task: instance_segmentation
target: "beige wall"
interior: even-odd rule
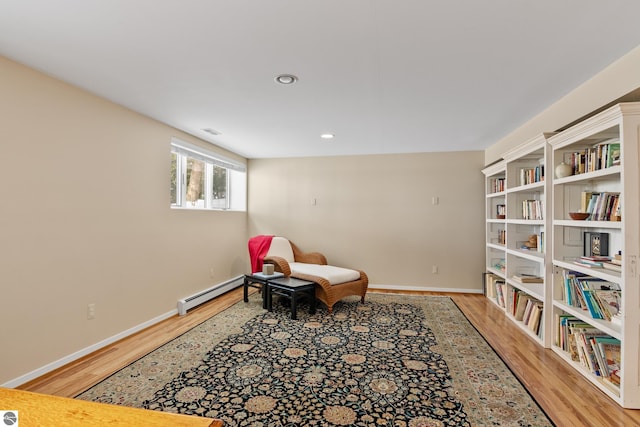
[[[640,86],[640,45],[612,64],[592,78],[568,94],[562,97],[555,103],[533,118],[503,138],[485,151],[485,164],[490,164],[501,158],[502,154],[512,148],[544,132],[553,132],[615,101],[640,101],[640,94],[638,90]]]
[[[178,299],[243,273],[248,265],[246,246],[246,213],[231,212],[179,211],[169,209],[169,186],[170,138],[175,135],[193,143],[206,144],[181,132],[0,57],[0,143],[2,148],[0,230],[0,343],[0,385],[175,309]],[[88,303],[96,303],[96,320],[87,320]],[[221,150],[222,155],[239,158]]]
[[[372,284],[398,287],[424,289],[433,288],[479,290],[481,285],[480,275],[484,267],[484,207],[482,166],[484,153],[479,151],[396,155],[249,160],[249,205],[251,234],[273,234],[287,236],[302,249],[323,252],[333,264],[362,269],[367,273]],[[432,274],[432,265],[438,265],[439,274]],[[439,197],[439,205],[432,205],[432,197]]]

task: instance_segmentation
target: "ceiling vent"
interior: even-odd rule
[[[221,135],[221,133],[220,132],[215,130],[211,128],[204,128],[203,131],[215,136]]]

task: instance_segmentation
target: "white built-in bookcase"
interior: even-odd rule
[[[495,290],[496,280],[509,293],[515,289],[536,300],[543,306],[541,330],[537,335],[510,314],[509,299],[505,295],[505,314],[538,343],[556,353],[579,373],[623,407],[640,409],[640,282],[638,274],[638,261],[640,254],[640,103],[624,103],[613,106],[555,134],[542,134],[503,154],[503,159],[483,169],[486,183],[486,267],[485,282],[487,297],[500,306]],[[572,316],[621,342],[620,387],[612,385],[572,358],[560,345],[560,320],[561,316]],[[593,318],[588,310],[578,308],[566,302],[565,272],[578,272],[618,285],[621,290],[621,316],[613,321]],[[620,143],[620,162],[595,170],[557,178],[553,172],[561,162],[570,162],[574,154],[612,141]],[[573,262],[585,252],[585,232],[608,234],[608,255],[622,253],[622,272],[608,269],[583,267]],[[620,216],[606,220],[573,220],[568,213],[580,211],[584,192],[620,193]],[[537,200],[543,203],[542,219],[526,218],[523,213],[524,200]],[[522,171],[544,164],[544,179],[539,182],[522,182]],[[540,250],[522,249],[522,243],[528,236],[544,233],[544,245]],[[524,284],[513,280],[513,276],[521,273],[539,275],[544,278],[544,283]],[[505,205],[505,219],[497,217],[497,205]],[[496,188],[495,182],[504,182],[504,187]]]
[[[548,321],[547,311],[551,304],[550,294],[547,290],[546,278],[550,270],[547,246],[549,223],[548,184],[546,166],[549,160],[549,153],[546,134],[542,134],[505,153],[501,161],[484,169],[486,180],[486,254],[488,277],[484,278],[490,300],[498,305],[512,321],[541,345],[549,347],[551,343],[551,325]],[[542,309],[536,329],[532,330],[530,323],[516,316],[516,293],[526,296],[528,300]],[[540,276],[544,279],[544,283],[521,283],[513,278],[522,275]],[[502,284],[502,296],[497,295],[495,288],[495,280]],[[504,205],[505,218],[498,218],[498,209],[499,205]],[[532,237],[536,238],[536,248],[527,247],[527,243]],[[495,191],[496,185],[501,179],[504,183],[503,191]]]
[[[569,357],[558,345],[558,331],[554,336],[552,349],[605,393],[626,408],[640,408],[639,348],[640,332],[640,295],[637,265],[640,252],[640,133],[640,103],[626,103],[617,105],[595,115],[550,138],[553,165],[558,165],[576,152],[580,152],[587,148],[613,141],[620,141],[620,164],[553,180],[553,244],[552,253],[553,275],[551,279],[553,300],[552,320],[557,324],[557,316],[570,314],[591,325],[608,335],[621,340],[621,355],[620,388],[614,387]],[[592,318],[589,312],[566,304],[563,297],[564,271],[575,271],[618,284],[622,294],[620,322]],[[621,220],[578,221],[570,219],[567,213],[581,210],[581,194],[585,191],[619,192],[621,203]],[[576,265],[573,260],[584,253],[585,232],[608,234],[609,255],[622,252],[622,273],[600,268],[589,268]]]

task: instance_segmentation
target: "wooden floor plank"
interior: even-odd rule
[[[389,292],[375,290],[379,293],[406,293],[426,295],[449,295],[465,315],[528,390],[542,408],[557,426],[601,427],[640,426],[640,410],[625,410],[576,372],[551,350],[543,348],[511,322],[499,309],[482,295],[472,294],[454,294],[426,292]],[[242,299],[242,288],[237,288],[189,312],[187,316],[175,316],[136,334],[126,338],[68,365],[23,385],[19,389],[66,397],[74,397],[113,373]]]

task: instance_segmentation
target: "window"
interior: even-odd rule
[[[173,138],[171,144],[171,160],[170,189],[171,207],[176,208],[199,209],[246,210],[246,166],[240,162],[222,157],[218,154],[197,146]]]

